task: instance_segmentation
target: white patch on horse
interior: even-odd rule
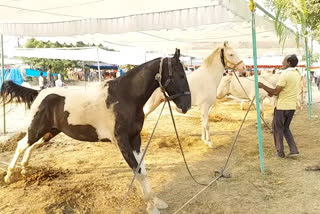
[[[41,144],[45,142],[43,138],[42,138],[35,143],[30,146],[25,150],[23,158],[21,162],[21,165],[22,169],[21,174],[26,174],[26,169],[28,165],[29,160],[32,152],[34,148]]]
[[[69,111],[68,124],[73,125],[90,125],[95,128],[99,139],[104,139],[108,138],[112,141],[116,138],[114,137],[115,119],[115,115],[113,109],[114,104],[107,109],[106,101],[108,97],[108,86],[103,86],[104,82],[100,87],[85,92],[81,91],[74,90],[70,90],[63,88],[53,88],[42,90],[34,102],[31,108],[31,113],[33,117],[38,110],[39,106],[43,100],[50,94],[54,94],[65,97],[64,111]]]
[[[133,151],[133,153],[138,164],[139,164],[140,160],[141,160],[143,154],[141,152],[137,153],[136,151]],[[140,166],[141,170],[141,174],[144,175],[146,175],[147,174],[144,163],[144,160],[143,160]]]
[[[26,136],[18,142],[18,144],[13,158],[8,167],[7,175],[5,177],[5,181],[6,183],[10,183],[10,178],[14,168],[15,168],[16,163],[21,153],[24,152],[25,149],[29,147],[28,140],[28,134],[26,134]]]

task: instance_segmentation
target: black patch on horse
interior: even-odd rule
[[[29,129],[29,140],[32,144],[40,139],[44,135],[49,132],[53,129],[63,130],[65,134],[75,139],[82,141],[96,142],[99,141],[98,136],[96,130],[93,126],[89,125],[74,125],[68,124],[68,118],[70,114],[69,112],[64,110],[65,102],[65,97],[55,94],[48,94],[42,101],[38,108],[38,110],[34,116]],[[105,141],[110,140],[108,139],[104,139]]]

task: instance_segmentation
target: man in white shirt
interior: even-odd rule
[[[58,87],[63,87],[63,83],[61,79],[61,75],[59,74],[58,73],[58,78],[55,82],[55,86]]]
[[[43,74],[44,73],[40,72],[39,80],[39,84],[40,90],[43,90],[44,88],[44,81]]]

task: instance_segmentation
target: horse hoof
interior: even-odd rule
[[[214,147],[213,143],[209,141],[210,142],[207,142],[209,148],[214,148]]]
[[[21,171],[21,175],[25,176],[27,172],[27,171],[24,167]]]
[[[164,209],[168,208],[168,204],[166,203],[162,200],[156,197],[154,199],[154,204],[157,209]]]
[[[152,203],[152,205],[148,204],[147,206],[147,210],[146,210],[148,214],[160,214],[160,212],[157,208],[156,209]]]
[[[9,184],[11,181],[9,173],[8,175],[6,175],[4,179],[5,183]]]

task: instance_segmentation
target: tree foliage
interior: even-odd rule
[[[67,69],[72,68],[78,67],[82,67],[82,62],[78,61],[66,60],[54,59],[32,58],[30,58],[22,57],[23,62],[33,68],[46,71],[47,70],[48,70],[49,65],[52,65],[53,71],[55,73],[59,73],[65,77],[67,73]],[[58,42],[49,42],[51,41],[46,42],[37,40],[34,38],[30,38],[26,43],[24,47],[27,48],[60,48],[89,47],[93,47],[96,45],[94,44],[86,44],[81,41],[76,42],[76,45],[64,43],[62,44]],[[99,44],[98,47],[105,50],[109,50],[114,51],[111,49],[109,49],[101,44]]]
[[[320,40],[320,0],[267,0],[266,6],[275,12],[276,19],[275,20],[275,29],[277,33],[279,40],[280,44],[284,45],[285,41],[289,34],[289,30],[285,24],[288,19],[295,26],[297,46],[299,46],[299,42],[301,38],[312,36],[317,40]]]

